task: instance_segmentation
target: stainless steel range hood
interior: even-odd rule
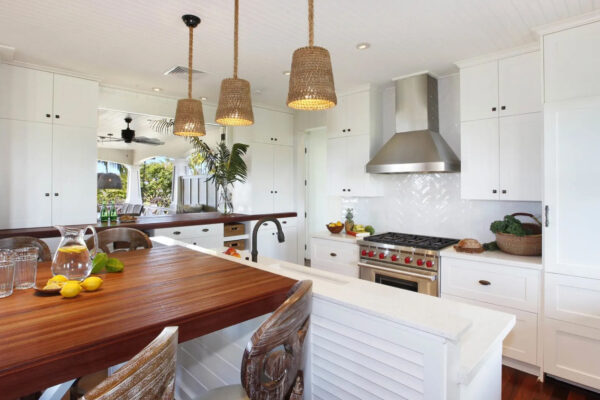
[[[396,81],[396,133],[366,166],[366,171],[370,173],[425,173],[460,172],[460,161],[452,150],[439,133],[437,80],[426,73],[402,79]]]

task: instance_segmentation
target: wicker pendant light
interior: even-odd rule
[[[235,0],[234,25],[234,65],[233,78],[224,79],[221,84],[220,95],[215,119],[217,123],[226,126],[245,126],[253,124],[254,120],[251,100],[250,85],[248,81],[237,77],[238,67],[238,40],[239,0]]]
[[[330,55],[327,49],[320,47],[314,45],[314,9],[313,0],[308,0],[309,6],[308,19],[309,17],[309,46],[297,49],[293,54],[292,65],[290,75],[287,105],[291,108],[302,110],[322,110],[334,107],[337,103],[337,99],[335,91]]]
[[[203,114],[202,101],[192,98],[192,66],[193,44],[193,30],[200,22],[200,18],[193,15],[185,15],[181,18],[189,29],[188,83],[188,98],[178,100],[174,124],[174,134],[180,136],[204,136],[206,133]]]

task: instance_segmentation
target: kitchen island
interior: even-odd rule
[[[193,213],[177,214],[157,216],[139,216],[135,222],[128,223],[112,222],[99,222],[90,224],[98,231],[116,227],[128,227],[146,231],[163,228],[167,228],[202,225],[221,224],[239,222],[255,221],[265,217],[280,218],[288,218],[297,216],[297,212],[285,212],[266,214],[222,214],[218,212],[204,212],[202,213]],[[8,229],[0,230],[0,239],[9,237],[20,236],[30,236],[40,238],[60,237],[59,231],[51,226],[43,227],[16,229]]]
[[[236,260],[241,264],[296,280],[309,279],[313,281],[313,308],[305,374],[307,399],[401,399],[501,399],[501,364],[502,342],[515,324],[515,317],[509,314],[453,301],[419,294],[340,275],[259,256],[258,263],[226,256],[217,251],[204,249],[168,238],[155,237],[154,243],[170,246],[182,246],[204,253],[231,260]],[[234,352],[235,357],[231,359],[231,348],[243,349],[249,336],[263,319],[257,319],[183,344],[180,350],[178,384],[178,398],[187,399],[213,387],[215,375],[220,383],[235,383],[239,378],[239,370],[230,367],[239,365],[243,351]],[[211,377],[205,379],[194,371],[208,371]],[[227,363],[215,365],[225,359]]]

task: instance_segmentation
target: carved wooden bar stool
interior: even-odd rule
[[[39,239],[34,237],[24,236],[19,236],[2,239],[0,239],[0,249],[12,249],[12,250],[25,247],[36,247],[38,250],[38,261],[51,261],[52,259],[51,253],[49,248],[47,244],[43,241]]]
[[[135,399],[154,400],[174,400],[176,360],[178,337],[178,327],[166,327],[152,342],[117,371],[81,398],[81,400],[131,400]]]
[[[296,283],[290,291],[286,300],[258,329],[253,335],[245,350],[241,367],[241,385],[233,385],[214,389],[200,396],[197,400],[301,400],[303,393],[303,348],[304,340],[308,330],[311,305],[312,281],[307,280]]]
[[[153,247],[152,241],[149,238],[144,232],[133,228],[119,227],[107,229],[98,233],[98,245],[101,250],[107,254],[116,251],[132,251],[141,248],[147,249]],[[93,238],[89,238],[86,243],[89,249],[93,246]],[[111,251],[110,245],[113,246]]]

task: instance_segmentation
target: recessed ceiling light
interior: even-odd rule
[[[161,92],[162,90],[161,88],[157,87],[153,87],[152,90],[156,92]]]
[[[207,99],[207,97],[202,97],[200,98],[202,101],[206,101]]]
[[[357,44],[356,47],[359,50],[364,50],[369,48],[370,46],[370,44],[366,42],[362,42]]]
[[[290,71],[288,70],[284,71],[283,70],[282,74],[288,76],[290,75]]]

